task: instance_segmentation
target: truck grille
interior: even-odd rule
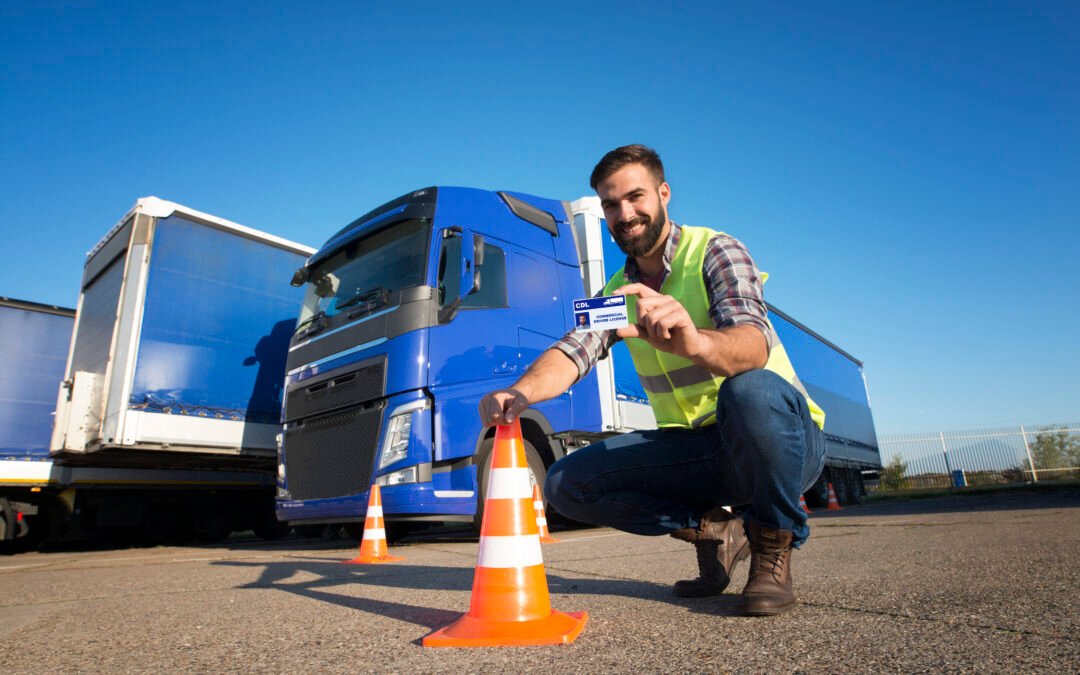
[[[314,415],[380,398],[385,395],[385,359],[380,357],[375,363],[368,361],[352,371],[313,378],[291,388],[287,395],[285,411],[285,421],[289,422]]]
[[[292,498],[300,500],[339,497],[361,493],[369,488],[374,458],[377,451],[385,400],[375,405],[359,406],[311,419],[286,429],[284,439],[287,468],[288,488]]]

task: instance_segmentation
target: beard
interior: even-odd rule
[[[625,254],[631,257],[643,257],[653,249],[658,242],[667,219],[662,205],[658,205],[657,213],[643,215],[616,223],[612,229],[612,235],[616,243]],[[626,230],[640,224],[644,226],[642,233],[636,236],[626,235]]]

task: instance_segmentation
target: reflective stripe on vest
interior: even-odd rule
[[[694,428],[714,423],[718,392],[724,379],[687,359],[655,349],[643,339],[630,338],[625,340],[659,427]],[[716,330],[708,314],[709,300],[703,277],[703,262],[708,243],[714,236],[722,233],[706,228],[683,226],[679,243],[671,260],[671,271],[663,283],[660,292],[678,299],[697,327]],[[824,413],[809,396],[805,388],[799,380],[779,338],[771,325],[773,346],[765,368],[778,374],[795,387],[806,399],[813,419],[820,429],[824,424]],[[602,295],[610,295],[618,288],[626,284],[624,269],[620,267],[606,284]],[[630,324],[636,323],[636,296],[626,296]]]

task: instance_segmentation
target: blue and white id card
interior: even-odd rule
[[[628,315],[625,296],[617,295],[575,300],[573,303],[575,332],[597,331],[610,330],[628,326]]]

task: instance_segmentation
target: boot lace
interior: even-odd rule
[[[753,560],[754,566],[753,573],[761,573],[773,575],[775,577],[781,569],[789,549],[779,548],[765,548],[763,547],[756,551],[757,555],[753,556]]]

